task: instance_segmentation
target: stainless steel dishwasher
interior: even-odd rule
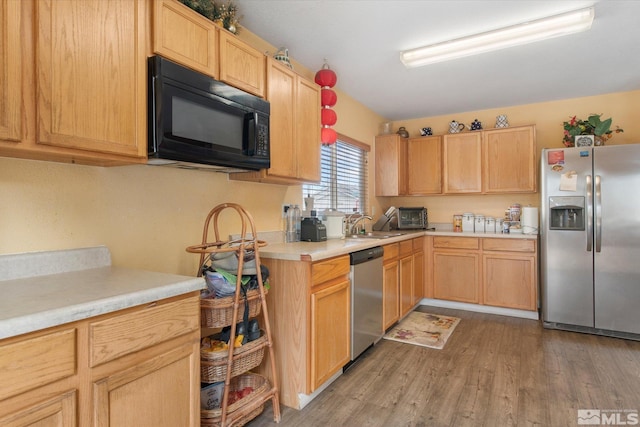
[[[351,307],[351,361],[355,360],[362,352],[382,338],[383,332],[383,259],[384,249],[380,246],[350,253]]]

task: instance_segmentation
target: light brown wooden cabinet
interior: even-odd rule
[[[217,79],[219,74],[218,43],[218,34],[219,28],[206,18],[176,0],[153,0],[152,5],[153,49],[155,53],[182,65]]]
[[[399,301],[400,305],[399,310],[400,318],[404,317],[413,308],[414,294],[414,270],[413,245],[410,239],[399,242]]]
[[[350,267],[349,254],[314,262],[310,261],[273,259],[261,257],[261,262],[269,268],[271,287],[267,296],[268,313],[274,344],[275,364],[280,380],[280,402],[289,407],[300,408],[302,395],[310,394],[337,372],[350,360],[350,318],[351,308],[349,271]],[[264,362],[259,369],[261,374],[269,376]]]
[[[419,195],[440,194],[442,191],[442,136],[430,136],[428,137],[412,138],[408,139],[407,146],[407,157],[408,161],[407,176],[407,195]]]
[[[128,309],[0,341],[0,365],[13,369],[0,369],[0,426],[66,426],[85,425],[108,426],[148,425],[172,427],[179,425],[195,427],[199,425],[199,294],[195,292],[143,306]]]
[[[15,157],[99,165],[145,163],[147,146],[146,102],[148,18],[147,1],[135,0],[114,4],[97,0],[75,1],[27,0],[23,1],[3,0],[1,20],[8,20],[11,30],[1,39],[3,62],[10,65],[1,71],[6,74],[0,83],[4,107],[1,108],[0,143],[0,155]],[[14,110],[18,104],[21,111]]]
[[[407,176],[406,172],[407,158],[407,139],[395,134],[385,135],[377,136],[375,140],[375,196],[398,196],[407,194]]]
[[[220,80],[245,91],[260,97],[265,97],[265,62],[266,58],[264,53],[258,51],[224,29],[220,29],[219,34]]]
[[[468,133],[447,134],[443,138],[443,193],[449,194],[464,193],[482,193],[482,132],[470,132]]]
[[[3,65],[0,69],[0,140],[7,141],[20,142],[23,137],[24,114],[22,110],[23,100],[29,96],[23,93],[27,89],[23,84],[23,79],[28,77],[28,67],[23,74],[23,63],[29,61],[29,56],[24,52],[30,52],[28,44],[31,39],[27,37],[23,38],[22,26],[26,24],[25,11],[21,0],[0,0],[0,29],[0,61]]]
[[[270,103],[271,112],[270,119],[271,167],[255,172],[229,174],[232,179],[282,184],[299,184],[303,182],[316,182],[320,180],[320,89],[317,84],[299,75],[278,61],[270,58],[267,61],[267,99]]]
[[[413,265],[412,306],[416,306],[424,296],[425,278],[425,259],[424,246],[426,241],[425,237],[413,238],[412,243],[413,253],[412,251]]]
[[[386,330],[399,320],[400,316],[399,290],[400,284],[400,267],[398,258],[399,254],[399,243],[391,243],[383,246],[384,250],[383,261],[383,328]]]
[[[434,298],[439,299],[532,311],[537,310],[537,239],[518,239],[436,236],[431,239],[432,243],[429,271]]]
[[[487,130],[483,132],[483,157],[484,161],[483,172],[483,193],[504,193],[535,192],[537,188],[536,183],[537,170],[535,128],[534,126],[524,126],[511,128]]]
[[[514,240],[504,241],[504,239],[482,239],[483,253],[482,257],[483,267],[483,302],[487,305],[526,310],[532,311],[537,309],[537,240]]]

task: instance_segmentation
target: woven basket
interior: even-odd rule
[[[257,417],[263,412],[264,408],[264,404],[256,408],[252,411],[242,416],[230,425],[233,427],[240,427],[246,425],[250,421]],[[217,420],[205,418],[201,418],[200,427],[220,427],[221,418],[218,418]]]
[[[233,316],[233,310],[234,296],[220,298],[204,298],[200,300],[201,318],[201,327],[221,328],[232,324]],[[249,303],[249,319],[259,315],[261,310],[260,293],[258,289],[247,291],[247,299]],[[237,321],[239,321],[243,318],[245,306],[243,297],[239,302]],[[266,288],[264,289],[265,297],[268,292]]]
[[[267,344],[267,337],[262,329],[260,338],[250,341],[238,348],[234,349],[231,376],[234,377],[248,371],[261,364],[264,354],[264,350]],[[201,351],[201,382],[213,383],[223,381],[226,379],[228,356],[228,350],[224,350],[213,352]]]
[[[234,417],[241,415],[235,411],[242,411],[242,407],[249,403],[255,398],[261,395],[269,389],[269,381],[264,377],[254,373],[246,373],[239,376],[232,378],[230,382],[230,392],[244,389],[246,387],[253,387],[253,392],[237,401],[227,407],[227,417]],[[215,423],[220,423],[222,414],[222,408],[207,410],[201,409],[201,425],[218,425]],[[264,405],[260,405],[262,409],[251,418],[247,418],[245,423],[262,412]],[[248,415],[257,412],[252,411],[242,415],[240,419],[248,417]],[[244,425],[235,423],[232,425]]]

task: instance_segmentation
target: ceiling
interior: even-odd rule
[[[286,47],[290,57],[312,71],[321,69],[325,58],[338,77],[337,88],[385,118],[391,120],[410,119],[640,89],[640,25],[636,22],[640,12],[640,1],[488,1],[472,0],[468,1],[272,0],[232,0],[238,7],[239,24],[276,47]],[[595,18],[591,29],[586,32],[413,69],[405,69],[399,58],[400,51],[532,20],[546,16],[586,7],[595,6]]]

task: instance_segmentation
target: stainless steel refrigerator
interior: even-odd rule
[[[570,330],[636,339],[640,339],[640,144],[621,145],[543,150],[541,158],[541,287],[543,323],[545,327]]]

